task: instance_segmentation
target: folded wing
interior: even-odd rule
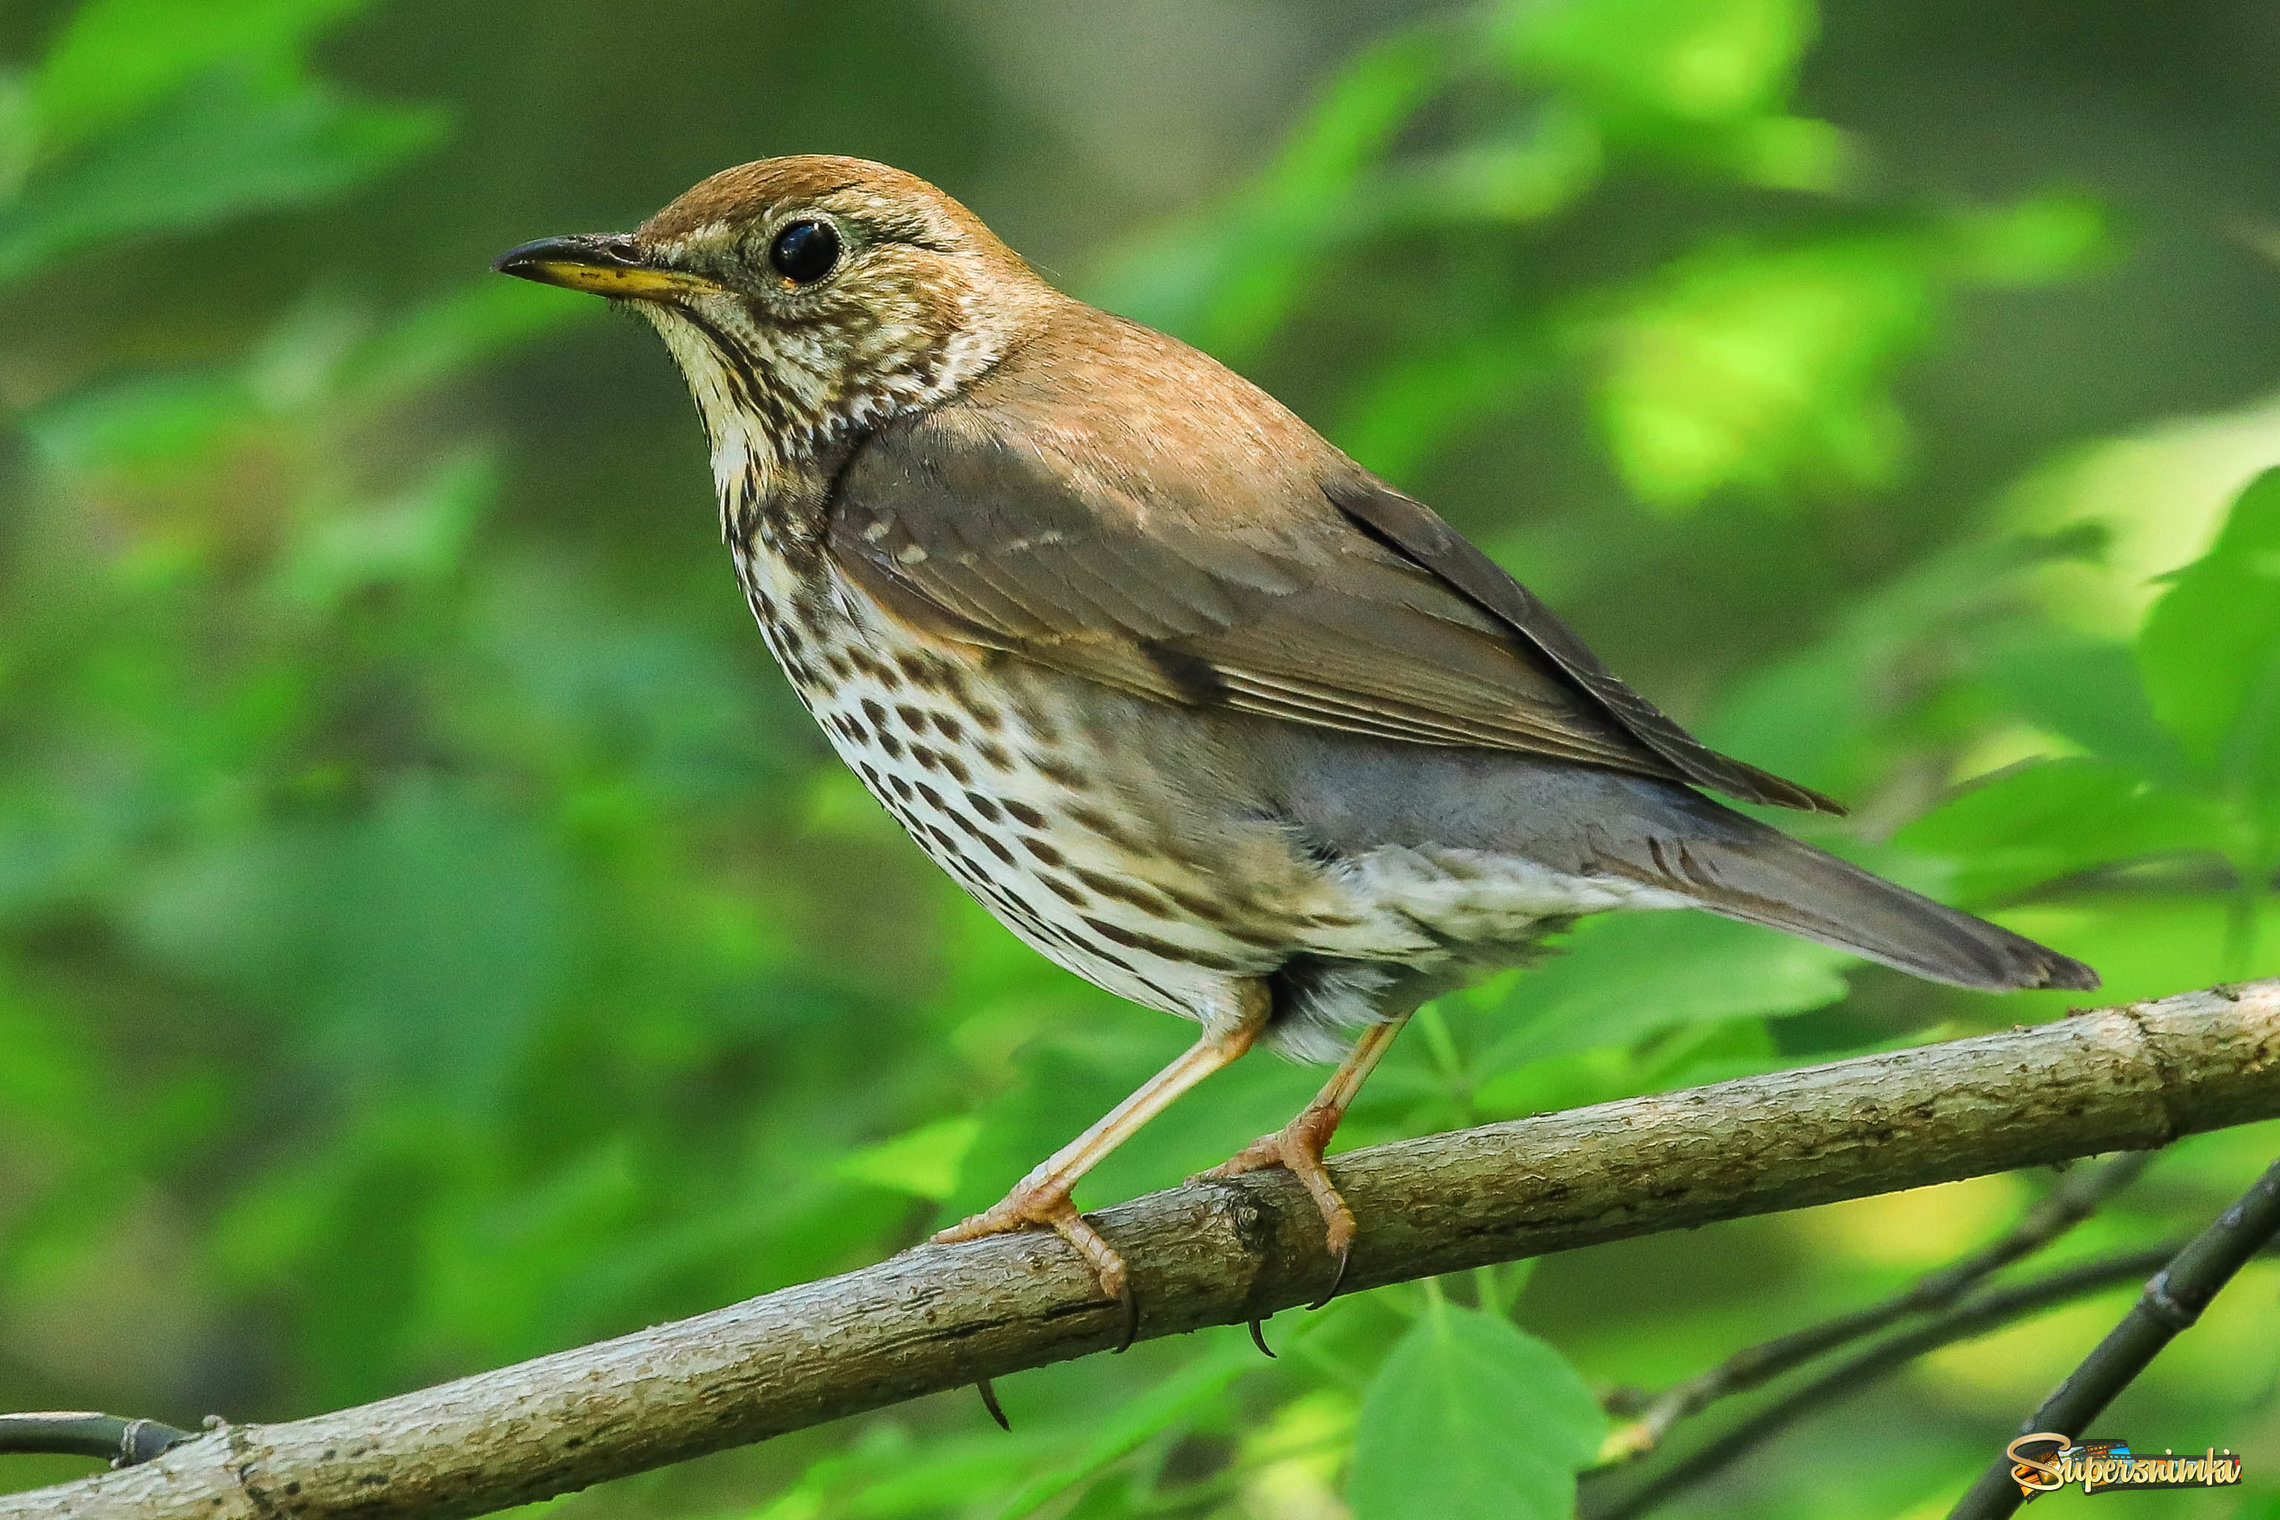
[[[843,471],[832,509],[828,550],[845,575],[893,613],[934,632],[1162,701],[1227,707],[1296,723],[1415,743],[1508,750],[1704,785],[1753,801],[1837,811],[1826,798],[1710,751],[1607,671],[1575,634],[1435,514],[1321,449],[1337,466],[1296,481],[1267,469],[1243,481],[1243,489],[1270,496],[1229,509],[1207,499],[1212,470],[1133,471],[1134,448],[1092,449],[1082,428],[1013,429],[985,405],[959,405],[899,421],[872,435]]]

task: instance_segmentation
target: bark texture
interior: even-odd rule
[[[1361,1223],[1348,1291],[1637,1235],[2109,1152],[2155,1148],[2183,1135],[2280,1115],[2280,979],[2076,1015],[2050,1024],[1411,1140],[1338,1156],[1334,1169]],[[1102,1350],[1116,1343],[1122,1316],[1055,1236],[1029,1235],[914,1249],[870,1268],[765,1295],[721,1310],[359,1407],[282,1424],[222,1426],[141,1465],[0,1499],[0,1520],[267,1520],[277,1517],[456,1517],[476,1515],[926,1394]],[[1094,1216],[1130,1264],[1147,1337],[1239,1322],[1312,1300],[1330,1281],[1317,1209],[1284,1173],[1162,1191]]]

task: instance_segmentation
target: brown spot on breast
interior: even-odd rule
[[[1066,816],[1081,827],[1126,849],[1136,851],[1140,848],[1128,832],[1110,816],[1089,806],[1078,805],[1066,808]]]
[[[971,808],[988,822],[997,822],[1001,815],[998,805],[988,797],[968,789],[963,795]]]
[[[1125,902],[1153,915],[1170,918],[1173,910],[1165,900],[1146,888],[1099,872],[1079,867],[1071,871],[1077,881],[1101,896]]]
[[[1005,812],[1021,823],[1032,828],[1042,828],[1046,821],[1044,815],[1037,809],[1016,799],[1005,799],[1002,804]]]
[[[1213,899],[1157,883],[1157,889],[1174,904],[1193,917],[1214,924],[1224,924],[1229,920],[1226,913]]]
[[[985,763],[1002,772],[1011,769],[1011,757],[1003,747],[993,741],[984,740],[976,742],[975,751]]]
[[[1025,837],[1020,841],[1025,850],[1046,866],[1058,868],[1066,864],[1065,858],[1060,851],[1044,841],[1033,838]]]
[[[905,676],[915,685],[923,689],[933,690],[939,689],[942,683],[937,666],[910,653],[900,653],[895,656],[895,663]]]
[[[1113,942],[1168,960],[1198,965],[1209,969],[1232,971],[1241,969],[1236,961],[1205,951],[1192,949],[1097,918],[1088,916],[1083,920],[1090,929]]]
[[[1089,786],[1089,779],[1082,770],[1055,757],[1032,752],[1024,756],[1027,763],[1038,773],[1072,791],[1083,791]]]

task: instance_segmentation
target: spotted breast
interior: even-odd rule
[[[1292,952],[1288,929],[1351,927],[1355,921],[1286,861],[1276,874],[1307,906],[1277,925],[1223,904],[1228,856],[1286,854],[1259,841],[1221,840],[1221,859],[1184,825],[1174,798],[1157,796],[1117,760],[1129,737],[1103,732],[1106,715],[1062,680],[1015,662],[940,646],[907,629],[844,582],[815,573],[756,537],[736,546],[738,574],[769,646],[840,758],[927,854],[1019,937],[1063,967],[1121,996],[1154,1008],[1204,1021],[1232,1005],[1234,980],[1271,973]]]

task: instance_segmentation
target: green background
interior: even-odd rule
[[[21,0],[0,13],[0,1408],[97,1407],[168,1420],[288,1418],[599,1337],[877,1259],[1002,1189],[1184,1043],[1186,1026],[1115,1002],[1042,963],[954,892],[836,766],[766,657],[718,546],[700,430],[660,345],[587,301],[487,275],[488,257],[531,236],[628,227],[704,173],[763,154],[827,150],[891,160],[951,189],[1063,286],[1207,347],[1477,536],[1648,694],[1717,745],[1856,804],[1813,838],[2091,960],[2125,999],[2280,970],[2280,478],[2280,292],[2280,19],[2245,2],[1542,0],[1456,9],[1312,0],[794,4],[297,0]],[[1005,1380],[1009,1437],[963,1393],[557,1500],[580,1517],[1559,1515],[1606,1432],[1591,1396],[1667,1385],[1751,1342],[1870,1301],[2002,1233],[2051,1181],[1999,1178],[1628,1243],[1278,1318],[1272,1364],[1230,1329]],[[2057,1016],[2067,995],[1969,996],[1716,920],[1652,916],[1584,926],[1550,965],[1444,1000],[1403,1040],[1354,1113],[1350,1144]],[[2119,1312],[2126,1288],[1940,1353],[1789,1431],[1666,1513],[1935,1517]],[[2098,1501],[2163,1516],[2280,1513],[2280,1270],[2258,1263],[2099,1425],[2140,1447],[2246,1451],[2250,1491]],[[1318,1074],[1258,1058],[1208,1084],[1087,1183],[1093,1204],[1172,1183],[1294,1111]],[[2280,1146],[2271,1126],[2186,1142],[2052,1256],[2081,1259],[2197,1228]],[[13,1458],[0,1488],[62,1480],[90,1463]]]

